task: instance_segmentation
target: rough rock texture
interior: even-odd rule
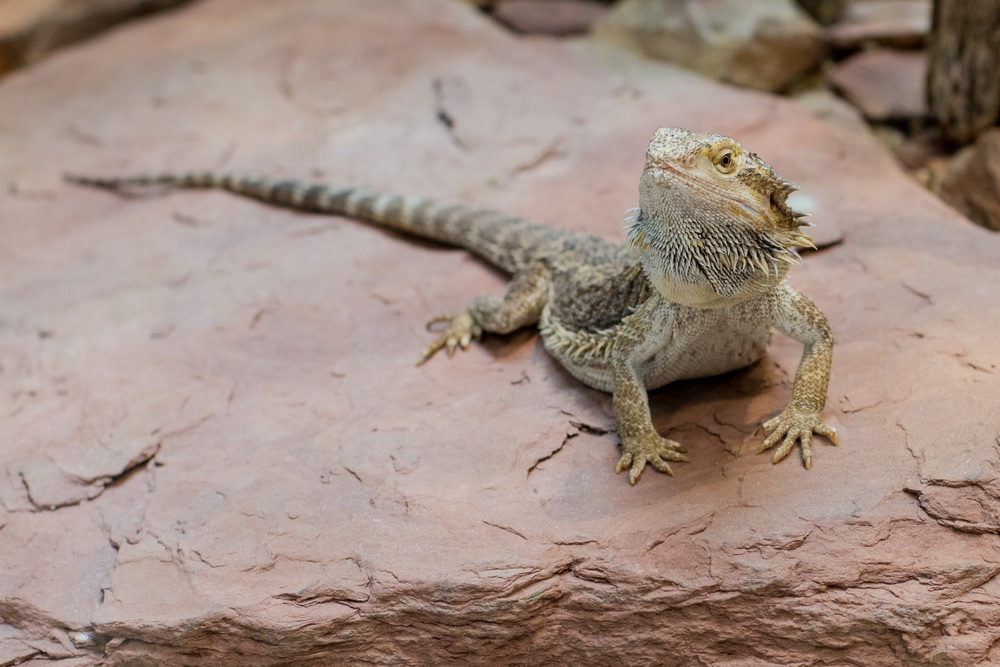
[[[59,53],[0,82],[0,394],[5,415],[0,424],[0,665],[44,656],[71,665],[575,664],[756,665],[985,665],[1000,662],[1000,404],[1000,315],[995,306],[1000,238],[967,222],[900,172],[869,136],[825,124],[799,103],[728,87],[581,41],[517,40],[463,2],[208,0]],[[461,252],[404,240],[345,220],[280,211],[222,193],[190,192],[136,201],[63,185],[59,172],[124,173],[206,167],[357,183],[490,205],[618,239],[622,210],[634,206],[644,149],[653,129],[666,124],[731,133],[799,185],[819,224],[838,222],[844,242],[806,257],[791,279],[827,311],[837,339],[828,414],[843,434],[840,448],[818,445],[813,470],[755,455],[757,424],[785,406],[801,347],[777,336],[768,359],[742,373],[665,388],[651,396],[657,428],[686,443],[692,459],[671,478],[648,471],[634,488],[612,470],[617,458],[608,396],[584,388],[548,359],[530,331],[488,341],[456,358],[414,367],[428,315],[455,310],[474,294],[502,290],[501,278]]]
[[[1000,231],[1000,129],[992,129],[981,135],[974,144],[963,149],[941,167],[933,188],[942,198],[975,222],[988,228]]]
[[[923,45],[931,29],[932,0],[852,0],[847,5],[838,22],[825,31],[826,38],[834,46],[840,48],[857,48],[870,43],[896,47],[918,47]]]
[[[747,87],[770,91],[782,91],[819,63],[824,50],[819,27],[791,0],[623,0],[614,10],[594,25],[593,35],[624,47],[695,70],[709,77]]]
[[[34,62],[56,49],[98,33],[119,22],[152,12],[180,5],[191,0],[0,0],[0,73]]]
[[[609,11],[609,5],[595,0],[502,0],[493,7],[492,16],[506,25],[521,33],[530,34],[570,35],[584,33],[600,18]]]
[[[835,87],[839,90],[870,119],[875,121],[900,120],[926,117],[928,113],[926,93],[927,65],[927,55],[922,51],[898,51],[886,49],[875,49],[856,54],[830,69],[829,78]]]

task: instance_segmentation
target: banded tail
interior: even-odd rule
[[[270,204],[304,211],[344,216],[405,233],[463,248],[510,272],[523,268],[544,252],[541,247],[563,234],[572,234],[494,210],[458,205],[443,205],[429,199],[391,194],[358,187],[334,187],[291,180],[276,180],[206,172],[117,178],[64,175],[65,180],[75,184],[106,189],[124,196],[135,196],[176,189],[220,189]]]

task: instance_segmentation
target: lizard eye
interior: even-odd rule
[[[726,149],[715,158],[715,166],[722,174],[730,174],[735,170],[736,164],[736,158],[732,151]]]

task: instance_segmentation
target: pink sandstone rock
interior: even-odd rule
[[[926,94],[927,54],[922,51],[896,51],[888,49],[875,49],[856,54],[831,68],[829,75],[830,82],[862,111],[867,118],[877,121],[902,120],[927,117],[928,113]]]
[[[838,48],[853,49],[872,44],[909,48],[923,45],[931,28],[932,18],[932,0],[850,0],[836,23],[825,30],[826,38],[831,45]]]
[[[501,0],[496,3],[492,13],[493,17],[520,33],[533,34],[566,35],[584,33],[590,28],[592,24],[611,10],[607,4],[596,0]]]
[[[466,4],[438,0],[205,1],[68,50],[0,82],[0,291],[0,504],[0,664],[57,659],[65,666],[342,664],[985,665],[1000,662],[1000,462],[998,237],[964,220],[900,172],[867,134],[826,124],[797,102],[735,89],[584,41],[517,41]],[[458,251],[412,242],[347,220],[288,212],[212,191],[130,201],[61,183],[61,171],[95,174],[212,168],[358,184],[493,206],[619,240],[622,211],[634,205],[645,146],[655,127],[676,125],[731,134],[776,166],[844,236],[842,243],[806,257],[790,278],[826,310],[838,338],[827,415],[843,434],[840,448],[818,443],[812,470],[754,455],[757,424],[785,406],[801,347],[777,336],[766,360],[743,372],[666,388],[651,397],[656,427],[687,444],[692,459],[671,478],[648,470],[635,488],[613,470],[617,455],[608,396],[582,387],[546,356],[532,331],[488,339],[457,358],[414,367],[428,315],[455,310],[475,294],[501,291],[502,277]]]

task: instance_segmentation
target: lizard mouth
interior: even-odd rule
[[[709,202],[719,202],[729,206],[719,211],[735,223],[748,223],[756,229],[766,232],[778,246],[795,257],[794,247],[816,248],[811,238],[798,229],[803,226],[812,226],[803,219],[804,215],[792,209],[786,200],[798,187],[772,174],[766,180],[766,185],[759,182],[754,184],[757,189],[764,191],[767,195],[745,197],[712,181],[664,161],[646,165],[642,176],[649,175],[657,184],[673,190],[675,194],[684,197],[684,193],[696,199],[702,209],[712,208]]]

